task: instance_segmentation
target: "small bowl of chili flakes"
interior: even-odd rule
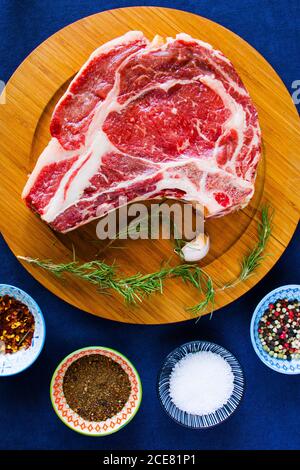
[[[4,284],[0,284],[0,376],[9,376],[17,374],[23,371],[33,364],[39,355],[43,347],[45,338],[45,322],[40,308],[30,295],[21,289],[14,286]]]
[[[142,387],[138,372],[127,358],[117,351],[106,347],[92,346],[77,350],[70,354],[59,364],[52,377],[50,388],[50,397],[54,410],[63,423],[78,433],[90,436],[104,436],[116,432],[129,423],[138,411],[142,397]]]
[[[275,371],[285,374],[291,375],[300,374],[300,285],[287,285],[275,289],[266,295],[257,306],[252,317],[250,329],[250,334],[253,347],[260,360],[267,366]]]

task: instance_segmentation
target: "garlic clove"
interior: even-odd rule
[[[186,243],[186,244],[182,249],[182,253],[183,257],[186,262],[195,262],[200,260],[204,258],[207,254],[209,250],[210,246],[209,236],[205,234],[200,235],[190,242]]]

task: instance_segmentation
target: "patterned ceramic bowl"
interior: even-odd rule
[[[158,395],[163,408],[172,419],[178,423],[184,426],[195,429],[203,429],[212,427],[221,423],[230,417],[236,410],[242,398],[245,386],[244,377],[240,364],[234,356],[226,349],[216,344],[204,341],[193,341],[188,343],[184,344],[173,351],[168,355],[160,371],[158,379]],[[172,401],[169,390],[169,385],[171,373],[177,362],[190,353],[195,353],[200,351],[209,351],[218,354],[226,360],[231,367],[234,378],[234,388],[232,394],[227,403],[213,413],[205,415],[193,415],[179,409]]]
[[[24,291],[16,287],[4,284],[0,284],[0,295],[8,295],[13,297],[27,305],[34,317],[35,321],[35,329],[31,345],[28,349],[24,349],[12,354],[0,354],[0,376],[8,376],[17,374],[23,371],[33,364],[39,355],[43,347],[45,339],[45,322],[41,310],[35,301]]]
[[[250,334],[253,347],[256,353],[263,363],[272,369],[280,373],[292,375],[300,373],[300,360],[296,360],[296,359],[289,361],[282,359],[277,359],[271,356],[265,351],[263,349],[258,334],[258,326],[260,319],[268,307],[269,303],[274,303],[279,298],[300,299],[300,285],[287,285],[275,289],[265,296],[256,307],[252,317],[250,329]]]
[[[142,387],[139,375],[135,368],[129,360],[119,352],[109,348],[97,346],[92,346],[77,350],[66,357],[58,366],[53,375],[50,387],[50,395],[53,407],[59,418],[69,427],[75,431],[85,435],[94,436],[103,436],[111,434],[119,430],[131,421],[139,409],[142,397]],[[92,354],[99,354],[107,356],[118,363],[128,375],[131,385],[131,393],[127,402],[119,413],[111,418],[101,422],[91,422],[84,419],[69,407],[66,401],[63,390],[63,380],[67,369],[73,362],[80,358]]]

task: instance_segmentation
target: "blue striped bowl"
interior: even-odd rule
[[[203,429],[215,426],[223,422],[231,416],[236,410],[242,398],[244,390],[245,384],[243,372],[239,363],[235,357],[226,349],[214,343],[203,341],[192,341],[177,348],[168,355],[160,371],[158,379],[158,395],[162,406],[168,415],[176,422],[184,426],[195,429]],[[218,354],[226,360],[231,367],[234,377],[234,388],[231,396],[226,404],[214,412],[206,415],[193,415],[179,409],[172,401],[169,390],[169,385],[171,373],[177,362],[190,353],[195,353],[200,351],[209,351]]]
[[[267,366],[277,372],[290,375],[300,374],[300,359],[294,359],[290,361],[283,359],[271,357],[268,352],[264,351],[258,333],[258,327],[260,319],[269,305],[269,303],[274,303],[277,299],[281,298],[296,299],[294,298],[300,299],[300,285],[286,285],[275,289],[267,294],[258,304],[253,314],[250,327],[250,334],[253,347],[260,360]]]

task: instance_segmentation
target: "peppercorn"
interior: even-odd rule
[[[266,309],[259,322],[258,329],[258,333],[263,349],[275,358],[290,360],[300,358],[300,316],[299,301],[296,299],[293,300],[284,298],[286,299],[277,299],[276,302],[269,304],[268,309]]]

